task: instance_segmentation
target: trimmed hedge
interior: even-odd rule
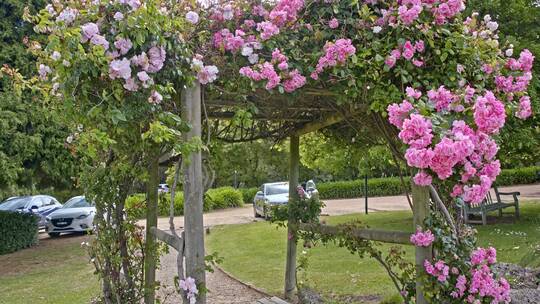
[[[38,224],[39,218],[32,214],[13,212],[0,211],[0,255],[17,251],[31,246],[37,243],[38,239]]]
[[[319,193],[321,199],[334,199],[364,197],[364,179],[359,180],[320,183],[317,186]],[[402,185],[400,181],[399,177],[391,177],[387,178],[376,178],[368,179],[368,196],[381,196],[398,195],[403,193]]]
[[[332,199],[364,197],[364,179],[360,180],[320,183],[317,185],[321,199]],[[497,177],[496,186],[506,186],[522,184],[531,184],[540,181],[540,167],[529,167],[514,169],[508,169],[502,170],[501,174]],[[375,196],[387,196],[404,194],[399,177],[390,177],[388,178],[374,178],[368,180],[368,195],[372,197]]]
[[[233,207],[238,207],[243,206],[243,198],[241,192],[231,187],[223,187],[221,188],[209,189],[205,195],[204,194],[203,207],[204,211],[208,211]],[[126,200],[125,208],[128,215],[135,218],[144,218],[146,214],[146,195],[140,193],[129,196]],[[170,204],[170,193],[164,193],[159,195],[158,212],[158,216],[169,216]],[[175,211],[175,215],[183,215],[184,203],[184,199],[183,192],[177,191],[175,195],[175,201],[174,205]]]
[[[501,174],[497,178],[495,182],[496,186],[506,186],[524,184],[531,184],[540,181],[540,166],[536,166],[532,167],[527,167],[515,169],[508,169],[502,170]]]

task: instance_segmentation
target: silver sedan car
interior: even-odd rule
[[[289,200],[289,182],[275,182],[273,183],[264,183],[256,194],[253,201],[253,205],[254,217],[261,217],[268,218],[270,215],[270,210],[272,206],[283,205],[287,204]],[[304,192],[308,198],[318,194],[315,183],[311,180],[302,185]]]

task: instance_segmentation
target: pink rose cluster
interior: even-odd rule
[[[184,291],[186,296],[190,303],[191,304],[195,304],[196,302],[196,297],[198,294],[198,289],[196,285],[195,279],[189,277],[184,280],[180,280],[179,283],[179,287]]]
[[[272,58],[271,62],[265,62],[261,64],[258,64],[253,67],[246,66],[240,69],[240,74],[255,81],[267,80],[266,89],[270,90],[282,84],[285,91],[290,93],[305,85],[306,79],[297,69],[289,70],[288,58],[278,49],[275,49],[272,53]]]
[[[101,45],[107,52],[108,57],[112,59],[109,64],[109,77],[112,79],[123,79],[125,82],[123,86],[127,91],[138,91],[141,87],[148,88],[153,84],[153,80],[147,73],[157,73],[162,69],[166,58],[166,53],[163,47],[152,46],[147,53],[143,52],[128,59],[128,57],[119,57],[127,55],[134,45],[129,38],[118,36],[115,37],[114,46],[114,50],[109,50],[109,43],[105,36],[100,35],[99,26],[94,23],[90,22],[81,26],[81,42],[85,43],[89,42],[94,45]],[[155,94],[148,99],[152,103],[158,103],[163,99]],[[123,4],[134,4],[133,9],[138,8],[137,2],[129,1],[124,1]],[[132,75],[133,69],[139,69],[139,71]]]
[[[349,39],[339,39],[334,42],[327,42],[324,47],[325,55],[319,58],[315,71],[311,74],[311,78],[317,80],[320,73],[321,73],[327,68],[336,66],[339,64],[345,64],[349,57],[355,54],[356,48],[352,45],[352,41]]]
[[[432,244],[435,239],[434,235],[432,234],[430,230],[426,230],[424,233],[420,227],[418,227],[415,234],[411,235],[410,240],[413,245],[420,247],[428,247]]]
[[[438,282],[446,284],[448,283],[455,289],[449,294],[456,299],[461,299],[465,303],[483,303],[482,300],[491,300],[490,303],[510,303],[510,286],[504,278],[496,278],[489,267],[496,262],[496,250],[491,247],[486,249],[482,248],[478,248],[472,252],[470,257],[471,267],[466,273],[460,273],[459,269],[452,267],[451,271],[444,261],[440,260],[433,264],[427,260],[424,263],[424,268],[429,275],[436,277]]]
[[[409,166],[420,169],[418,173],[413,177],[413,181],[418,185],[426,186],[432,184],[432,177],[429,170],[442,180],[446,180],[456,173],[461,173],[461,178],[455,186],[452,193],[454,197],[460,196],[467,202],[478,204],[482,201],[500,172],[500,162],[494,158],[499,148],[490,136],[496,133],[504,124],[505,118],[504,105],[494,97],[493,93],[488,90],[484,96],[479,96],[473,108],[475,121],[478,129],[474,131],[464,120],[454,120],[451,129],[442,134],[441,139],[437,142],[433,142],[434,135],[431,119],[418,113],[410,101],[415,102],[424,96],[420,90],[409,87],[405,90],[408,99],[399,104],[388,105],[389,122],[401,130],[398,135],[403,142],[409,146],[405,154],[405,158]],[[443,87],[427,92],[427,102],[432,104],[436,111],[443,113],[452,109],[456,110],[460,97]],[[469,94],[466,88],[464,94]]]
[[[461,11],[465,9],[464,2],[463,0],[442,0],[438,1],[434,0],[401,0],[397,11],[399,20],[406,26],[410,25],[419,18],[424,9],[430,10],[434,18],[434,22],[439,25],[445,23],[457,15]]]
[[[433,264],[427,260],[425,260],[424,263],[424,268],[427,274],[437,277],[437,280],[442,283],[446,282],[449,276],[450,269],[448,265],[446,265],[444,261],[440,260]]]
[[[217,74],[219,73],[219,69],[214,65],[204,65],[203,61],[203,56],[199,54],[195,54],[197,55],[192,59],[191,69],[197,73],[197,78],[202,85],[207,84],[213,82],[217,79]]]
[[[304,6],[304,0],[280,0],[277,4],[271,11],[269,15],[269,20],[273,23],[280,27],[284,26],[288,23],[291,23],[296,21],[298,17],[298,13]]]
[[[166,50],[162,47],[153,46],[148,51],[148,55],[145,51],[138,55],[134,55],[131,59],[127,59],[127,56],[120,59],[116,57],[109,63],[109,77],[112,79],[120,78],[125,80],[124,88],[129,91],[138,91],[140,87],[147,88],[154,84],[153,80],[148,73],[157,73],[162,69],[166,58]],[[115,44],[120,51],[120,54],[126,54],[131,47],[131,43],[122,38],[118,38]],[[134,76],[132,74],[132,69],[140,69]]]
[[[393,68],[399,59],[403,58],[410,62],[417,67],[422,67],[424,64],[423,58],[414,58],[415,54],[419,54],[425,52],[425,45],[423,40],[419,40],[414,43],[410,41],[407,41],[397,49],[392,50],[385,60],[385,64],[390,68]]]

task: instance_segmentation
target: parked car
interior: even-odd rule
[[[0,204],[0,210],[4,211],[8,211],[30,213],[36,214],[40,219],[38,225],[39,228],[44,228],[46,225],[46,216],[59,209],[62,208],[62,204],[59,203],[57,199],[51,196],[45,195],[36,195],[32,196],[26,196],[12,197]]]
[[[62,208],[52,213],[45,218],[47,223],[46,230],[50,237],[58,237],[61,233],[80,232],[91,232],[94,228],[93,220],[96,213],[96,209],[93,203],[87,201],[84,196],[76,196],[67,201]]]
[[[163,193],[168,193],[170,190],[169,186],[166,184],[159,184],[158,188],[158,192]]]
[[[289,200],[289,182],[276,182],[274,183],[264,183],[254,197],[253,204],[254,216],[268,218],[269,216],[269,212],[272,206],[283,205],[287,204]],[[318,194],[315,183],[311,180],[302,184],[303,191],[308,198]]]

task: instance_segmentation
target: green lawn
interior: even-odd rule
[[[222,267],[238,278],[275,294],[282,293],[286,244],[286,232],[266,222],[215,227],[207,239],[208,252],[218,252],[224,259]],[[310,268],[306,279],[310,285],[326,294],[349,295],[376,295],[383,298],[395,295],[395,290],[382,267],[376,262],[368,258],[362,259],[351,254],[347,250],[331,245],[327,247],[320,246],[310,250]],[[491,245],[497,247],[500,261],[516,263],[522,261],[527,254],[533,252],[533,247],[540,245],[540,202],[522,203],[522,219],[514,224],[510,222],[484,226],[475,226],[479,231],[480,246]],[[367,215],[359,214],[325,218],[328,224],[336,224],[358,219],[372,227],[393,230],[412,231],[412,212],[380,212]],[[413,260],[413,246],[405,246],[408,257]],[[532,263],[534,259],[529,256],[526,260]],[[389,244],[381,247],[388,248]],[[303,249],[299,247],[299,252]]]
[[[94,269],[88,260],[88,256],[81,246],[81,242],[86,241],[89,236],[68,236],[55,239],[46,238],[41,240],[37,246],[11,254],[0,256],[0,304],[70,304],[89,303],[91,299],[99,293],[99,282],[93,273]]]

